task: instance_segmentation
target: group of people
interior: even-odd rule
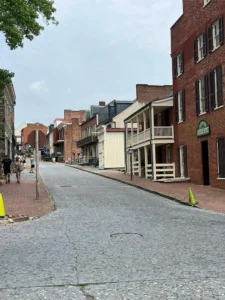
[[[5,183],[8,184],[10,183],[10,177],[12,170],[14,171],[16,175],[17,183],[20,184],[20,177],[21,173],[24,169],[26,161],[26,156],[24,155],[16,155],[15,158],[15,162],[13,163],[9,156],[6,155],[3,159],[2,161],[4,174],[5,176]],[[32,157],[31,155],[30,164],[31,164],[30,169],[30,173],[34,173],[34,168],[35,168],[33,155]]]

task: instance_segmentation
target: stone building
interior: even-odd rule
[[[34,136],[34,131],[39,130],[39,148],[43,148],[44,145],[45,147],[46,142],[46,138],[48,127],[40,123],[28,123],[26,127],[21,130],[21,143],[22,151],[24,151],[28,150],[31,145],[32,144],[33,144]],[[33,145],[32,146],[33,149]]]
[[[5,86],[5,88],[3,91],[0,96],[0,160],[1,162],[4,155],[8,155],[11,159],[14,157],[14,150],[16,143],[14,133],[14,107],[16,103],[16,97],[13,85],[14,84],[10,83]]]

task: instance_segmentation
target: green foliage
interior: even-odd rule
[[[34,37],[39,35],[44,28],[41,24],[40,16],[44,20],[43,24],[44,23],[48,25],[49,23],[58,24],[54,16],[56,10],[53,5],[54,5],[54,1],[50,0],[0,0],[0,30],[3,34],[5,36],[6,42],[12,51],[18,47],[23,47],[23,41],[25,38],[32,41]]]
[[[33,40],[35,36],[39,36],[44,27],[41,23],[48,25],[49,23],[58,24],[54,16],[56,10],[53,5],[54,5],[54,0],[0,0],[0,32],[2,32],[5,37],[6,42],[12,51],[13,50],[19,47],[23,47],[23,43],[24,39]],[[7,70],[0,69],[0,94],[7,83],[9,83],[14,75],[14,73],[12,73]],[[41,22],[41,17],[44,22]]]
[[[1,94],[6,84],[10,83],[12,78],[13,76],[14,78],[14,73],[9,72],[8,70],[0,69],[0,97],[1,95]]]

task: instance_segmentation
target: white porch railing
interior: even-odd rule
[[[76,164],[82,164],[89,163],[90,160],[95,159],[96,159],[96,157],[90,156],[84,156],[81,158],[77,158],[74,160],[72,161]]]
[[[137,161],[133,162],[133,175],[139,175],[139,163],[140,162]]]
[[[155,126],[153,130],[153,134],[152,138],[155,139],[172,138],[174,138],[174,133],[173,126],[163,126],[165,127],[159,126]]]
[[[159,178],[175,178],[175,163],[171,163],[169,164],[155,164],[154,166],[155,170],[155,174],[156,180]]]
[[[152,131],[152,139],[174,139],[174,130],[173,126],[163,126],[165,127],[159,126],[155,126]],[[145,130],[147,131],[143,131],[139,133],[127,138],[126,143],[127,147],[131,146],[130,145],[134,146],[135,145],[146,141],[146,142],[150,140],[150,129]]]
[[[152,165],[151,164],[147,164],[145,167],[145,176],[148,180],[149,177],[151,180],[152,176]]]

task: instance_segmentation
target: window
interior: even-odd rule
[[[223,21],[223,17],[220,17],[213,25],[208,28],[208,44],[209,52],[211,52],[215,50],[222,44],[223,44],[224,38]]]
[[[175,95],[175,101],[176,117],[176,121],[177,123],[181,123],[181,122],[185,121],[186,114],[185,111],[185,91],[183,90],[179,90]]]
[[[212,0],[204,0],[204,6],[205,6]]]
[[[202,113],[208,112],[209,107],[208,106],[208,83],[207,76],[205,76],[200,79],[196,81],[196,114],[199,115],[204,114]]]
[[[205,57],[207,53],[206,40],[206,32],[204,32],[198,37],[197,38],[194,42],[194,59],[195,63],[199,62],[201,60]]]
[[[180,52],[174,59],[174,76],[176,77],[180,76],[183,72],[183,52]]]
[[[217,141],[217,148],[218,164],[218,178],[225,178],[225,138],[218,138]]]
[[[217,68],[210,72],[209,76],[210,88],[210,95],[211,109],[215,109],[219,107],[223,106],[223,93],[222,74],[222,66],[217,67]]]
[[[179,146],[177,149],[177,156],[178,176],[184,178],[184,177],[188,177],[188,172],[187,155],[187,146]]]

